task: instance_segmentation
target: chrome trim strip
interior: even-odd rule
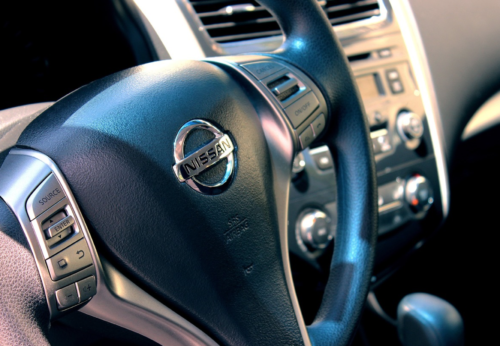
[[[102,257],[100,258],[92,241],[86,224],[73,195],[62,173],[54,162],[50,158],[39,152],[25,149],[13,149],[8,155],[25,156],[30,157],[40,161],[53,172],[65,193],[66,197],[74,212],[74,216],[79,224],[82,225],[82,231],[87,241],[96,267],[97,281],[97,293],[80,311],[105,321],[109,322],[140,334],[162,345],[191,345],[202,346],[207,345],[214,346],[218,344],[195,326],[151,296],[128,279]],[[22,225],[26,234],[29,224],[26,212],[24,216],[16,214]],[[40,247],[33,245],[28,237],[33,252],[41,254]]]
[[[384,205],[383,205],[378,208],[380,214],[388,211],[390,210],[397,209],[403,206],[403,203],[400,201],[394,201],[394,202]]]
[[[465,141],[471,138],[480,133],[500,124],[500,91],[488,100],[480,107],[469,121],[461,137],[463,141]]]
[[[397,20],[404,40],[406,45],[416,80],[420,90],[421,96],[428,121],[437,166],[444,218],[446,218],[449,212],[449,187],[448,176],[444,148],[444,137],[436,95],[425,51],[415,18],[408,0],[391,0],[391,4]]]
[[[172,59],[203,59],[205,55],[195,35],[176,1],[172,0],[158,0],[154,1],[148,0],[133,0],[140,11],[149,22],[155,31]]]

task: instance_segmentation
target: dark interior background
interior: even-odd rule
[[[1,52],[0,57],[2,93],[0,100],[0,110],[26,104],[47,101],[55,101],[70,92],[94,80],[135,65],[152,61],[154,57],[139,27],[132,18],[133,14],[125,7],[123,2],[112,0],[103,1],[97,0],[82,1],[5,1],[0,3],[0,42]]]

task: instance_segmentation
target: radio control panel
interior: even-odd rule
[[[385,58],[377,55],[377,63],[365,68],[359,68],[357,64],[352,65],[359,91],[364,104],[372,142],[378,182],[379,236],[384,237],[403,229],[410,222],[424,219],[434,205],[440,205],[439,181],[431,137],[420,92],[415,82],[409,62],[404,59],[397,59],[391,54]],[[335,235],[337,224],[337,190],[333,154],[325,145],[305,150],[294,161],[294,178],[291,185],[289,217],[289,235],[291,251],[315,264],[315,259],[322,255],[326,248],[335,241]]]

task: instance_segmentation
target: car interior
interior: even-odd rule
[[[59,1],[3,2],[0,6],[1,80],[0,125],[0,345],[268,345],[441,346],[494,344],[496,339],[494,273],[498,271],[494,238],[500,185],[495,174],[500,157],[500,1],[490,0],[90,0],[83,2]]]

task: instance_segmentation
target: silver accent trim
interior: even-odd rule
[[[395,201],[388,204],[383,205],[378,208],[379,213],[383,213],[394,209],[394,210],[399,208],[403,206],[403,203],[400,201]]]
[[[415,18],[408,0],[391,0],[392,7],[399,24],[402,36],[406,44],[407,49],[416,80],[419,87],[425,111],[428,121],[431,138],[435,155],[438,173],[442,204],[443,214],[443,221],[449,213],[449,186],[447,169],[444,150],[444,138],[437,99],[425,51]]]
[[[129,280],[103,258],[99,258],[80,210],[72,193],[62,173],[51,159],[41,153],[32,150],[18,149],[12,149],[7,159],[16,156],[23,160],[14,163],[9,167],[5,167],[5,163],[0,169],[0,173],[11,173],[3,176],[0,180],[0,194],[14,211],[21,224],[24,232],[29,235],[31,224],[24,207],[25,202],[34,187],[30,185],[30,181],[40,181],[52,171],[58,180],[67,197],[68,202],[73,210],[76,221],[80,224],[90,250],[95,266],[88,267],[77,273],[58,281],[58,288],[66,286],[92,275],[97,275],[97,293],[80,311],[92,316],[117,325],[142,335],[160,344],[167,345],[207,345],[214,346],[218,344],[195,326],[159,302]],[[41,271],[40,264],[45,265],[42,252],[35,239],[28,237],[31,248],[35,255],[40,275],[49,275],[47,270]],[[34,162],[39,168],[27,171],[23,169],[29,167],[22,164],[23,161]],[[26,186],[22,190],[12,182],[23,179],[21,186]],[[50,297],[52,304],[49,308],[56,308],[55,294]],[[23,174],[15,176],[8,169],[14,170],[16,167],[18,172]]]
[[[134,0],[135,5],[153,28],[157,34],[168,53],[172,59],[201,59],[206,56],[199,43],[186,18],[182,12],[177,2],[173,0],[158,0],[154,1],[146,0]]]
[[[461,138],[465,141],[471,138],[480,133],[500,124],[500,92],[498,92],[484,103],[475,113],[466,126]]]
[[[292,174],[292,168],[295,155],[294,150],[294,143],[292,135],[287,124],[287,116],[284,111],[272,95],[270,91],[259,82],[246,70],[235,62],[231,62],[222,58],[208,60],[208,61],[231,68],[237,72],[253,85],[254,87],[266,101],[272,112],[268,112],[263,109],[258,112],[266,140],[270,151],[273,170],[273,187],[276,198],[277,209],[282,258],[287,287],[298,324],[305,346],[312,346],[302,314],[295,290],[292,275],[289,257],[288,238],[288,220],[290,185]],[[249,62],[266,61],[275,61],[270,58],[259,56],[247,56],[240,59],[248,59],[245,63]],[[286,66],[290,71],[296,72],[293,68]],[[302,80],[309,80],[304,75]]]
[[[95,275],[95,268],[93,264],[77,272],[56,281],[52,281],[45,261],[49,256],[47,253],[47,244],[45,242],[45,236],[34,226],[39,224],[40,217],[30,221],[29,217],[26,210],[26,202],[30,194],[51,171],[47,165],[36,157],[29,155],[24,155],[24,153],[33,151],[13,149],[6,158],[3,164],[0,168],[0,195],[9,206],[16,216],[27,239],[34,257],[41,280],[43,285],[51,318],[66,312],[58,310],[55,293],[56,291],[75,282],[91,275]],[[55,251],[56,247],[60,247],[59,251],[72,244],[75,237],[71,237],[68,243],[64,241],[51,248],[48,251]],[[67,203],[65,198],[48,209],[58,208],[61,203]],[[80,239],[84,237],[79,233]]]

